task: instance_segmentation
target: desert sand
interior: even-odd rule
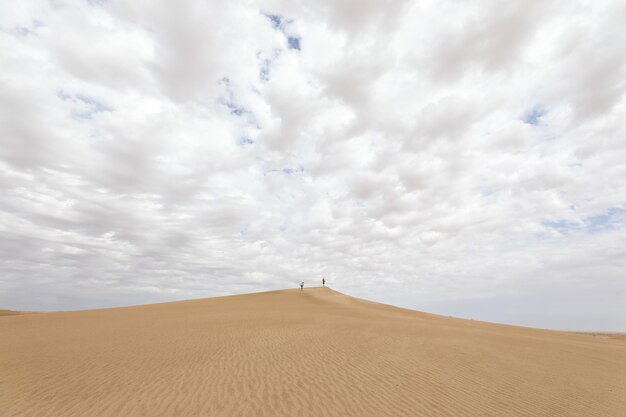
[[[0,309],[0,316],[15,315],[21,314],[21,312],[17,311],[8,310]]]
[[[433,416],[579,416],[626,417],[626,337],[618,335],[596,335],[540,330],[443,317],[352,298],[326,288],[288,290],[123,308],[0,316],[0,416]]]

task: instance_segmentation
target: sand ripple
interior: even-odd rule
[[[552,332],[446,318],[363,301],[321,287],[304,291],[282,291],[117,309],[6,316],[0,318],[0,416],[422,416],[582,416],[622,417],[626,415],[626,341],[625,337]]]

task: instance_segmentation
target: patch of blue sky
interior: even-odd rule
[[[270,21],[271,24],[274,29],[280,30],[283,24],[283,16],[274,14],[264,13],[263,13]]]
[[[557,231],[563,235],[568,235],[572,233],[598,233],[626,226],[626,208],[620,207],[614,207],[609,209],[605,212],[600,214],[586,217],[579,221],[575,221],[563,219],[542,221],[542,225]]]
[[[18,37],[26,37],[35,32],[39,28],[44,26],[43,22],[36,20],[32,20],[32,27],[22,26],[17,26],[13,28],[9,29],[5,28],[0,28],[0,33],[4,33]]]
[[[626,209],[621,207],[614,207],[599,215],[591,216],[585,219],[586,229],[591,232],[600,232],[606,230],[610,230],[620,226],[626,224]]]
[[[247,124],[252,125],[259,129],[260,127],[258,122],[252,111],[251,111],[241,104],[239,102],[234,92],[234,87],[232,82],[229,77],[224,77],[218,82],[225,87],[226,94],[218,99],[218,102],[223,105],[229,110],[231,114],[237,117],[245,117]]]
[[[113,108],[90,96],[83,94],[76,94],[74,95],[67,93],[63,90],[57,90],[56,96],[63,101],[72,103],[79,108],[72,109],[72,117],[79,119],[91,119],[95,113],[112,112]]]
[[[76,95],[75,97],[77,101],[82,102],[85,108],[77,111],[72,112],[73,117],[80,119],[91,119],[93,115],[97,113],[110,112],[112,111],[112,108],[91,97],[84,95]]]
[[[248,113],[248,110],[247,110],[243,107],[231,102],[224,102],[224,105],[229,109],[231,114],[238,116],[240,116],[246,113]]]
[[[89,96],[79,94],[74,96],[80,101],[86,104],[92,108],[94,112],[109,112],[113,110],[101,102]]]
[[[267,172],[270,173],[280,173],[291,176],[297,174],[304,172],[304,166],[300,165],[294,168],[290,167],[283,168],[277,169],[273,169]]]
[[[66,93],[64,90],[61,89],[56,91],[56,96],[63,101],[67,101],[72,99],[72,95]]]
[[[281,171],[286,174],[288,175],[292,175],[297,173],[301,173],[304,172],[304,168],[303,166],[299,166],[295,168],[283,168]]]
[[[219,102],[229,109],[231,114],[235,115],[240,116],[246,112],[245,108],[236,102],[235,95],[232,89],[232,84],[231,80],[227,77],[223,77],[219,83],[225,86],[226,92],[226,97],[220,98]]]
[[[270,23],[274,29],[279,31],[284,32],[289,24],[293,23],[293,19],[288,18],[282,15],[265,12],[261,12],[270,22]]]
[[[540,104],[537,104],[532,107],[528,109],[521,119],[524,123],[536,126],[540,124],[541,118],[547,114],[547,111],[544,106]]]
[[[298,37],[294,37],[290,36],[287,38],[288,42],[289,49],[293,49],[300,50],[300,38]]]
[[[272,61],[268,59],[265,59],[261,61],[259,73],[259,77],[261,81],[265,82],[269,81],[270,77],[270,73],[271,65]]]
[[[555,230],[563,234],[565,234],[573,230],[580,230],[581,226],[581,223],[563,219],[557,220],[551,220],[543,221],[542,224],[547,227]]]
[[[265,17],[269,19],[270,23],[274,29],[280,32],[285,36],[287,41],[288,49],[301,50],[301,37],[295,36],[289,25],[293,23],[293,19],[289,19],[281,15],[263,12],[261,12]]]
[[[237,145],[242,148],[245,148],[255,143],[255,141],[249,137],[245,136],[243,136],[239,138],[237,142]]]
[[[258,51],[256,55],[259,60],[259,77],[262,82],[266,82],[270,80],[271,67],[274,61],[279,57],[281,52],[280,49],[273,49],[269,55],[263,53],[263,51]]]

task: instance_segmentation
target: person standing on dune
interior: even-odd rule
[[[301,288],[301,292],[303,290],[304,282],[301,282],[300,286]]]
[[[323,278],[322,281],[323,286],[325,286],[325,278]]]

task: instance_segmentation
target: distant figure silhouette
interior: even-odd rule
[[[325,278],[322,279],[323,286],[325,286]]]
[[[301,288],[301,292],[303,290],[304,282],[301,282],[300,286]]]

